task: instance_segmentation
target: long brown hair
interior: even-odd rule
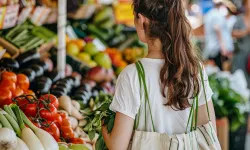
[[[183,110],[191,105],[187,99],[194,97],[199,91],[199,67],[200,63],[198,55],[192,47],[191,41],[191,31],[192,29],[185,15],[185,11],[182,0],[134,0],[133,5],[135,14],[138,16],[139,13],[146,17],[150,20],[149,24],[144,26],[147,36],[152,39],[160,39],[162,46],[162,54],[164,55],[165,61],[164,65],[161,70],[160,75],[161,82],[162,86],[162,93],[165,98],[166,96],[166,88],[168,88],[167,93],[168,102],[165,104],[179,110]]]

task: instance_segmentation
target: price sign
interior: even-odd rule
[[[134,17],[133,13],[132,2],[131,0],[120,0],[118,3],[114,4],[114,9],[116,21],[118,23],[127,24],[125,25],[133,26]]]
[[[3,7],[0,9],[0,29],[4,29],[9,28],[15,26],[17,21],[19,8],[19,5],[9,5],[11,6]]]
[[[23,8],[18,18],[18,24],[20,24],[26,21],[26,20],[29,16],[33,8],[31,7],[27,7]]]
[[[48,16],[51,10],[52,9],[42,6],[37,6],[34,11],[31,17],[30,18],[34,24],[35,23],[37,25],[42,25],[44,23]]]

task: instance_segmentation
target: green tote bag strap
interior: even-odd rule
[[[152,127],[154,132],[156,132],[154,123],[152,115],[151,107],[149,99],[148,89],[147,88],[145,76],[145,73],[142,63],[139,61],[135,63],[138,74],[139,81],[140,85],[140,96],[142,100],[142,90],[144,90],[145,98],[144,102],[145,108],[144,107],[145,111],[145,124],[146,126],[147,117],[146,119],[147,108],[147,104],[149,109],[151,121]],[[139,120],[141,112],[141,105],[140,107],[137,118],[135,122],[135,129],[137,129],[139,125]]]
[[[198,95],[199,94],[195,95],[194,101],[192,105],[188,119],[188,121],[186,129],[186,133],[189,131],[187,130],[190,123],[191,123],[190,130],[191,131],[196,130],[197,128],[198,119],[198,115],[199,103]],[[203,70],[202,66],[200,64],[199,69],[199,73],[201,78],[202,90],[204,94],[206,103],[206,107],[207,113],[209,120],[210,121],[211,121],[210,112],[209,113],[208,102],[206,92],[205,85]]]

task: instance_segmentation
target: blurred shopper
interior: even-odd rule
[[[243,14],[238,16],[237,19],[237,20],[233,28],[233,34],[232,34],[237,40],[235,56],[234,55],[232,66],[232,72],[236,71],[236,70],[240,69],[244,71],[247,79],[248,79],[248,87],[250,87],[249,77],[247,71],[247,67],[248,57],[250,50],[250,0],[243,0],[243,7],[244,12]]]
[[[208,12],[209,13],[205,15],[204,25],[205,23],[205,46],[204,57],[214,61],[218,67],[222,70],[222,66],[223,62],[228,59],[227,58],[228,54],[234,50],[233,41],[226,19],[225,15],[220,11],[223,5],[223,1],[226,1],[224,0],[213,0],[214,4],[214,8]]]

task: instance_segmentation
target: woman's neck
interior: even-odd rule
[[[162,53],[162,45],[160,41],[161,40],[154,40],[153,42],[149,42],[148,45],[148,55],[145,57],[148,58],[159,59],[163,59],[164,57]]]

